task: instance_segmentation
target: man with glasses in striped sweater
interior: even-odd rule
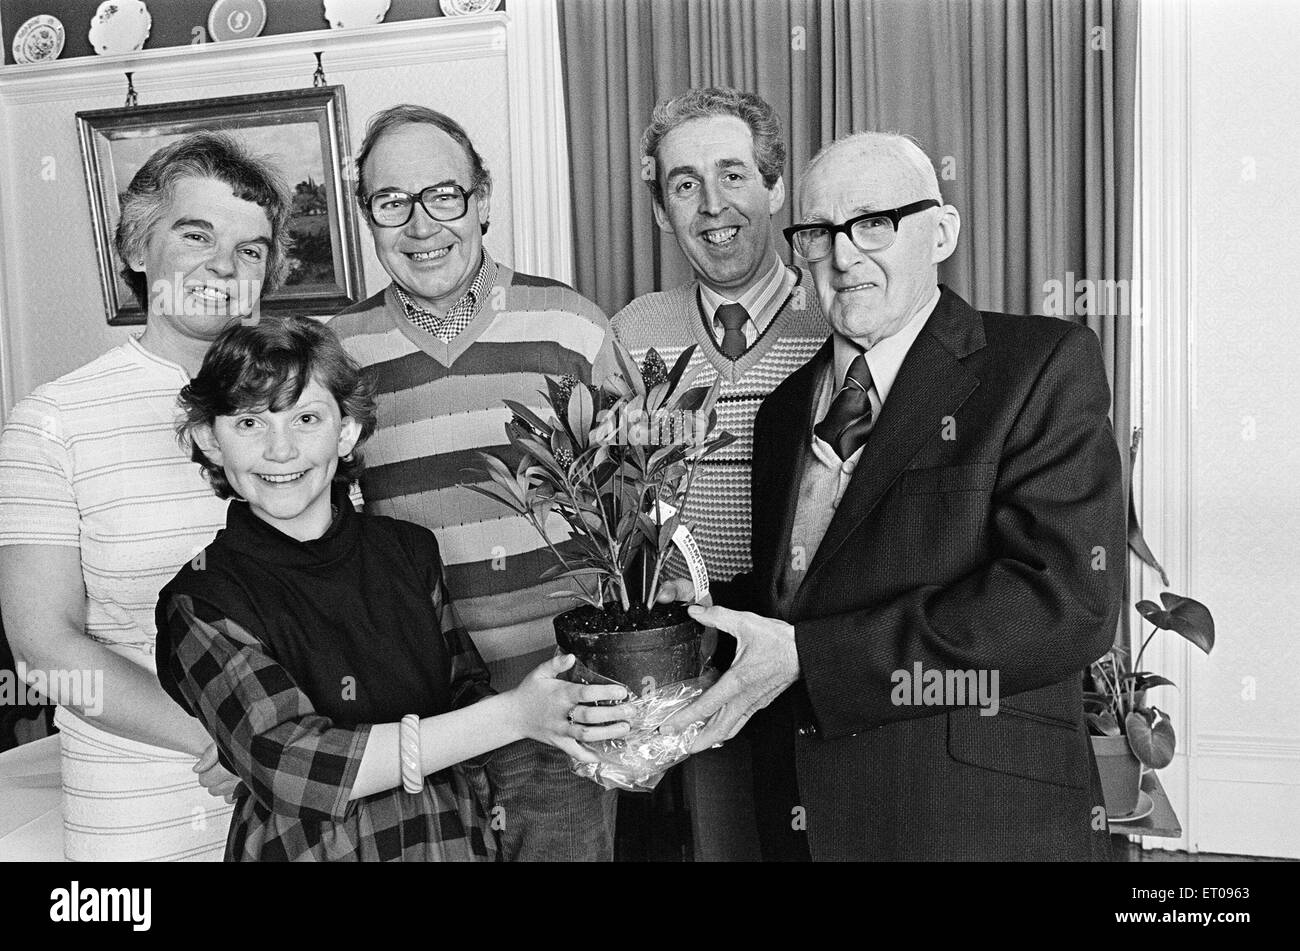
[[[502,399],[514,399],[539,411],[546,376],[570,375],[597,384],[615,369],[607,319],[597,306],[560,282],[518,273],[493,259],[482,244],[490,219],[491,176],[465,130],[451,118],[420,105],[398,105],[373,116],[357,160],[357,196],[371,230],[377,257],[393,281],[385,290],[337,315],[329,325],[377,383],[378,428],[369,445],[361,489],[367,511],[409,520],[435,531],[449,587],[471,637],[488,664],[496,690],[510,689],[556,649],[551,619],[564,605],[546,595],[563,584],[537,581],[550,556],[529,522],[463,487],[482,466],[479,451],[491,452],[513,468],[518,459],[504,432],[510,415]],[[612,860],[615,793],[571,774],[567,755],[533,741],[523,741],[496,753],[491,764],[497,825],[507,860]],[[563,526],[553,526],[552,538],[562,539]]]

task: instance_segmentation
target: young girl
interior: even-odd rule
[[[493,815],[482,754],[525,737],[545,741],[583,760],[593,759],[576,741],[621,737],[628,729],[622,708],[579,705],[625,698],[621,686],[578,686],[556,678],[574,662],[571,655],[541,664],[512,692],[493,694],[485,666],[457,618],[444,586],[437,544],[432,532],[405,521],[355,513],[346,489],[361,467],[357,448],[374,429],[374,401],[360,372],[329,329],[307,318],[231,327],[213,344],[197,377],[181,391],[182,433],[219,496],[232,498],[224,531],[162,590],[158,607],[158,676],[165,690],[201,720],[218,745],[223,763],[241,779],[225,860],[479,860],[496,858],[495,829],[511,817]]]

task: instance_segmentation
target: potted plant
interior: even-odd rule
[[[1169,716],[1145,700],[1147,688],[1175,684],[1167,678],[1141,669],[1144,650],[1158,629],[1174,631],[1209,655],[1215,640],[1214,622],[1209,610],[1198,601],[1163,591],[1160,596],[1163,607],[1145,599],[1134,606],[1140,615],[1154,625],[1132,664],[1127,663],[1127,652],[1115,648],[1091,666],[1091,689],[1084,693],[1084,708],[1110,818],[1130,816],[1138,809],[1142,768],[1159,769],[1171,763],[1177,742]]]
[[[652,348],[639,368],[625,348],[615,345],[621,371],[594,387],[570,377],[548,380],[541,414],[513,400],[504,401],[513,414],[505,432],[519,459],[513,469],[496,457],[484,453],[486,482],[465,487],[495,499],[531,522],[557,561],[541,577],[569,579],[573,587],[548,595],[581,603],[553,619],[558,645],[579,658],[579,679],[613,680],[638,693],[696,678],[701,672],[701,627],[687,615],[684,604],[656,604],[657,595],[665,582],[664,569],[682,525],[681,516],[702,460],[735,440],[733,435],[715,431],[719,380],[710,387],[692,387],[683,378],[695,347],[685,350],[670,369]],[[557,515],[568,529],[569,538],[556,543],[547,526]]]

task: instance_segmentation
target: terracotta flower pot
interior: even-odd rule
[[[657,612],[652,618],[667,619],[669,623],[643,629],[613,630],[600,629],[603,618],[587,605],[556,616],[553,621],[557,642],[563,651],[574,653],[582,665],[602,676],[623,684],[637,694],[700,676],[702,626],[685,614],[684,606],[672,605],[669,610]]]
[[[1097,765],[1108,815],[1112,818],[1126,817],[1136,811],[1139,797],[1142,765],[1130,748],[1127,737],[1122,735],[1114,737],[1104,736],[1090,736]]]

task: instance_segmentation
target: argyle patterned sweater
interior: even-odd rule
[[[689,282],[670,290],[643,295],[625,306],[611,321],[616,337],[640,360],[652,346],[670,367],[689,345],[698,346],[686,374],[697,373],[692,385],[711,385],[720,374],[723,381],[717,404],[718,430],[734,434],[738,440],[705,460],[693,484],[684,517],[702,551],[711,582],[725,582],[750,569],[750,492],[754,418],[763,399],[789,375],[810,360],[831,333],[822,315],[809,272],[799,268],[799,279],[764,332],[736,362],[722,354],[700,307],[697,282]]]

